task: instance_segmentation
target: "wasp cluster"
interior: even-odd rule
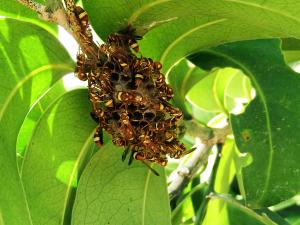
[[[172,88],[165,82],[165,78],[161,71],[162,66],[159,62],[155,62],[150,58],[138,56],[139,48],[137,41],[138,38],[130,27],[123,31],[109,36],[106,43],[100,46],[100,52],[106,56],[106,61],[99,61],[96,67],[89,67],[83,54],[78,54],[77,70],[79,78],[83,80],[88,80],[89,98],[92,104],[93,111],[92,116],[99,124],[94,137],[95,143],[102,145],[101,128],[111,134],[113,143],[119,146],[124,146],[123,161],[128,153],[130,156],[129,163],[131,163],[133,159],[158,163],[162,166],[167,165],[167,156],[174,158],[179,158],[189,152],[182,143],[180,143],[177,136],[178,130],[178,126],[182,119],[182,113],[179,109],[174,107],[168,102],[173,96]]]

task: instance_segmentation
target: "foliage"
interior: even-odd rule
[[[74,62],[58,39],[56,26],[40,20],[35,13],[15,2],[0,0],[0,77],[0,183],[0,224],[19,225],[41,225],[134,224],[152,225],[185,224],[300,224],[299,192],[300,186],[299,142],[297,136],[300,131],[300,98],[297,92],[300,81],[299,74],[291,70],[291,64],[300,60],[299,48],[300,30],[299,2],[291,0],[282,1],[238,0],[183,1],[151,0],[103,0],[99,1],[83,0],[83,6],[87,10],[92,26],[101,39],[105,41],[108,35],[125,27],[129,22],[143,38],[139,43],[142,54],[162,62],[164,71],[175,95],[171,103],[183,110],[186,121],[193,121],[200,126],[211,127],[220,126],[220,122],[229,121],[233,135],[229,135],[221,149],[213,151],[208,161],[179,196],[170,203],[167,190],[167,179],[177,166],[185,163],[189,158],[171,162],[165,170],[155,165],[160,177],[155,176],[144,164],[136,161],[130,166],[121,161],[122,150],[111,143],[109,136],[105,135],[104,147],[100,149],[92,142],[96,125],[89,115],[91,109],[85,88],[69,90],[63,80],[64,75],[74,71]],[[182,140],[189,147],[195,144],[199,138],[196,129],[190,128]]]

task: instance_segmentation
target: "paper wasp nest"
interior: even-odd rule
[[[139,51],[136,37],[132,29],[128,28],[122,32],[113,34],[109,36],[107,42],[100,47],[100,51],[106,55],[106,62],[102,63],[98,63],[97,67],[92,69],[87,73],[77,70],[79,78],[88,80],[89,97],[93,107],[92,114],[95,120],[99,122],[99,126],[95,134],[95,142],[101,144],[100,128],[112,135],[112,141],[116,145],[125,147],[123,157],[123,161],[128,153],[130,156],[130,164],[133,159],[158,163],[162,166],[167,165],[167,156],[174,158],[179,158],[189,152],[177,138],[177,133],[178,125],[182,119],[182,112],[167,102],[173,97],[172,88],[165,82],[165,78],[161,71],[162,65],[158,62],[153,62],[151,58],[139,57],[135,53]],[[84,60],[82,55],[78,55],[78,68],[84,66]]]

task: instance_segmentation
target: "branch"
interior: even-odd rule
[[[187,131],[187,135],[192,136],[197,136],[193,138],[195,138],[197,142],[196,145],[196,149],[184,164],[179,166],[170,176],[171,180],[168,186],[168,191],[170,199],[171,200],[179,196],[183,190],[187,185],[191,179],[195,176],[201,167],[207,164],[208,157],[210,153],[211,148],[216,144],[220,143],[224,143],[227,135],[232,132],[228,126],[224,128],[220,129],[213,129],[205,127],[200,125],[194,121],[187,121],[186,123]]]
[[[83,51],[88,57],[96,62],[99,56],[99,48],[94,42],[91,36],[87,36],[81,25],[81,21],[77,17],[75,13],[75,8],[76,6],[73,0],[65,0],[66,9],[61,2],[57,0],[52,1],[57,4],[52,4],[52,6],[46,6],[31,0],[16,0],[20,3],[34,11],[39,14],[40,18],[48,22],[52,22],[57,24],[63,27],[66,31],[70,33],[78,43]]]

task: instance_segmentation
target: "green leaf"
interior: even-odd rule
[[[251,102],[251,86],[249,78],[247,77],[239,70],[231,68],[227,68],[223,69],[216,69],[212,71],[209,75],[194,85],[189,91],[186,96],[187,100],[191,105],[195,105],[200,108],[208,111],[218,113],[222,112],[228,114],[231,112],[235,112],[239,109],[244,108],[236,101],[242,102],[245,104]]]
[[[34,225],[47,224],[70,224],[70,214],[74,197],[74,193],[77,186],[77,182],[81,170],[93,152],[94,145],[93,140],[96,124],[89,116],[90,108],[90,104],[87,100],[87,90],[76,90],[68,93],[48,107],[37,124],[25,154],[20,172],[27,197],[28,206],[31,213],[31,217]]]
[[[0,147],[1,154],[0,161],[0,181],[1,185],[0,190],[0,217],[4,224],[17,225],[31,225],[32,223],[29,213],[26,197],[23,188],[18,171],[16,156],[16,143],[18,134],[25,117],[31,107],[34,103],[49,87],[66,73],[72,71],[72,62],[66,51],[56,39],[46,31],[35,25],[11,19],[0,19],[0,61],[1,65],[0,70],[1,81],[0,86]]]
[[[192,217],[195,209],[193,207],[192,198],[195,197],[201,196],[202,193],[207,186],[207,184],[206,183],[202,183],[195,186],[196,187],[191,187],[189,188],[190,190],[183,196],[182,197],[176,207],[172,212],[172,225],[182,224],[184,217],[187,218]],[[199,203],[200,199],[197,199],[197,203]]]
[[[229,215],[228,213],[229,220],[227,224],[233,225],[237,225],[241,224],[246,225],[259,225],[263,224],[268,225],[274,225],[278,224],[271,220],[271,219],[267,214],[263,214],[261,215],[243,205],[239,202],[232,198],[228,195],[215,194],[211,194],[210,196],[209,194],[210,201],[221,201],[228,206],[229,210]],[[240,222],[243,221],[243,223]]]
[[[225,45],[208,50],[199,55],[198,62],[212,66],[222,61],[222,58],[235,64],[237,68],[241,68],[249,77],[257,93],[256,97],[246,109],[245,113],[238,116],[232,116],[231,121],[234,134],[239,150],[243,153],[250,153],[253,159],[252,164],[246,167],[242,170],[244,186],[246,193],[246,200],[251,207],[270,206],[290,198],[300,192],[300,180],[294,178],[300,176],[300,165],[296,159],[300,158],[300,154],[299,150],[300,144],[298,140],[294,135],[300,132],[300,123],[299,119],[300,105],[300,98],[297,88],[300,84],[300,79],[299,75],[290,69],[285,63],[281,52],[279,40],[257,40],[255,41],[241,42]]]
[[[282,46],[283,53],[285,60],[287,63],[291,63],[295,62],[300,61],[300,40],[293,38],[283,38],[282,41]]]
[[[229,193],[230,186],[235,174],[235,170],[233,162],[234,146],[234,141],[231,139],[227,139],[222,149],[222,156],[218,168],[215,180],[214,190],[218,193],[226,194]],[[227,205],[223,201],[219,200],[209,201],[208,203],[207,210],[204,221],[203,220],[203,225],[207,225],[215,223],[221,225],[229,224],[229,221],[227,209]]]
[[[105,145],[98,153],[96,153],[84,171],[80,180],[73,210],[72,223],[74,225],[122,224],[131,225],[141,224],[148,225],[166,225],[171,224],[170,219],[170,209],[168,196],[166,188],[166,182],[163,170],[157,166],[153,167],[159,172],[160,176],[156,176],[144,165],[140,162],[136,161],[129,167],[126,162],[121,162],[122,148],[117,148],[111,143]]]
[[[292,0],[286,0],[283,5],[281,1],[269,1],[253,0],[249,1],[241,0],[229,0],[225,1],[213,0],[208,1],[180,0],[161,0],[157,1],[147,0],[118,0],[114,1],[106,0],[97,1],[83,0],[83,4],[90,16],[91,22],[94,28],[104,41],[109,34],[117,31],[125,27],[129,24],[133,25],[137,30],[138,34],[142,35],[149,31],[145,36],[145,38],[142,42],[141,51],[145,56],[151,57],[162,62],[166,71],[176,62],[183,57],[200,49],[225,43],[243,40],[276,37],[300,37],[300,17],[298,11],[300,6],[300,2]]]
[[[189,118],[188,106],[186,103],[185,96],[188,91],[199,81],[203,79],[208,74],[207,72],[202,70],[191,63],[187,60],[183,59],[171,69],[167,75],[167,79],[171,86],[172,86],[174,95],[173,99],[173,103],[183,111],[185,118],[185,119]]]
[[[21,3],[17,2],[17,0],[0,0],[0,6],[1,4],[0,11],[0,16],[3,16],[16,19],[23,21],[29,22],[42,27],[54,35],[58,34],[57,33],[57,25],[44,21],[40,19],[37,13],[21,4]]]
[[[223,107],[222,104],[219,99],[216,90],[216,86],[215,82],[217,73],[218,75],[218,70],[214,71],[208,76],[201,81],[194,85],[192,89],[188,92],[186,97],[188,102],[189,102],[196,105],[201,108],[211,112],[221,112],[226,110],[224,109],[223,111]]]
[[[28,144],[28,141],[31,137],[37,122],[44,113],[48,106],[62,96],[66,91],[64,84],[62,79],[61,79],[55,83],[42,97],[42,98],[37,101],[32,108],[26,117],[19,132],[17,142],[16,151],[18,155],[19,156],[23,158],[26,149]]]

